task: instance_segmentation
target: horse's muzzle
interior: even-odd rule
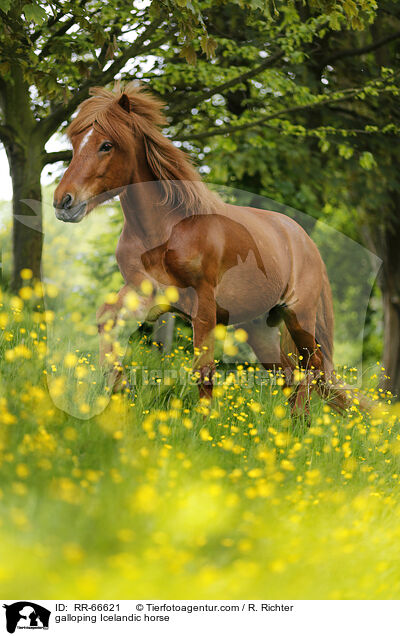
[[[87,206],[87,202],[83,202],[69,209],[59,208],[55,208],[55,214],[58,219],[65,222],[72,223],[77,223],[81,221],[86,214]]]

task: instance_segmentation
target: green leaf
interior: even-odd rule
[[[201,37],[200,41],[201,47],[203,51],[207,56],[208,57],[212,57],[214,54],[217,46],[217,42],[211,37],[207,36],[209,35],[205,35]]]
[[[321,140],[319,144],[319,146],[321,150],[322,153],[326,153],[330,149],[330,145],[329,141],[325,140]]]
[[[350,159],[352,156],[354,151],[352,147],[348,146],[349,145],[340,144],[338,148],[339,152],[339,156],[343,157],[345,159]]]
[[[361,154],[359,161],[361,167],[366,170],[370,170],[375,167],[377,166],[375,159],[371,152],[366,151]]]
[[[36,4],[28,4],[24,5],[22,9],[26,19],[29,21],[32,21],[39,24],[45,20],[47,16],[46,12],[43,8]]]
[[[341,29],[340,18],[341,16],[336,11],[329,16],[329,23],[330,27],[334,30],[339,30]]]
[[[181,48],[180,56],[185,57],[185,58],[188,63],[193,65],[196,64],[197,57],[196,52],[193,46],[189,45],[186,45]]]
[[[12,0],[0,0],[0,9],[6,13],[8,12],[11,6],[12,2]]]

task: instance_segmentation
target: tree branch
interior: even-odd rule
[[[152,23],[118,58],[117,57],[106,71],[100,69],[92,74],[75,93],[67,104],[61,104],[50,114],[37,124],[48,137],[57,130],[61,123],[70,116],[81,102],[83,100],[88,97],[90,88],[100,82],[103,86],[109,83],[130,58],[134,57],[143,52],[149,53],[154,47],[152,43],[147,47],[143,47],[143,43],[150,38],[162,23],[162,19]]]
[[[58,23],[61,19],[63,17],[67,15],[67,13],[62,12],[64,11],[59,11],[56,15],[49,18],[46,24],[47,29]],[[30,36],[30,41],[31,39],[32,44],[36,42],[39,38],[39,37],[43,35],[43,26],[42,26]]]
[[[284,115],[292,114],[298,112],[340,102],[349,100],[362,90],[360,89],[347,89],[354,91],[350,94],[343,95],[335,99],[325,99],[310,104],[300,105],[283,109],[242,125],[233,125],[222,128],[223,127],[217,127],[201,133],[179,137],[179,141],[190,141],[228,134],[233,134],[242,131],[257,127],[271,120],[276,119]]]
[[[365,122],[366,125],[373,125],[374,121],[371,117],[364,115],[354,110],[351,110],[342,106],[337,107],[328,105],[327,106],[329,112],[342,114],[345,117],[359,121],[361,120]]]
[[[39,37],[42,36],[45,31],[50,28],[56,24],[64,17],[70,13],[69,11],[65,12],[61,9],[56,15],[50,16],[45,26],[41,25],[30,37],[32,43],[36,42]],[[78,4],[80,8],[85,5],[89,0],[81,0]],[[74,21],[76,18],[76,14],[73,17]]]
[[[65,34],[68,29],[74,24],[76,19],[74,15],[72,17],[65,21],[55,33],[50,36],[40,52],[38,57],[41,59],[49,53],[52,43],[55,39]]]
[[[358,95],[366,95],[369,88],[374,88],[380,92],[389,82],[393,82],[400,74],[400,70],[398,70],[386,78],[377,77],[366,85],[361,87],[350,87],[336,92],[337,96],[331,95],[309,104],[295,106],[283,109],[242,125],[232,125],[224,128],[220,127],[216,127],[208,131],[192,135],[188,135],[183,137],[175,136],[180,141],[189,141],[238,132],[248,129],[253,128],[284,115],[290,114],[327,105],[327,106],[352,99]]]
[[[226,91],[238,84],[247,80],[257,75],[267,68],[273,65],[277,61],[284,56],[284,51],[280,51],[275,54],[265,59],[264,62],[252,69],[243,73],[220,85],[210,88],[204,89],[202,93],[196,95],[190,100],[182,104],[180,108],[172,109],[167,114],[171,115],[176,112],[180,112],[183,108],[188,111],[204,100],[209,98],[215,94]]]
[[[268,124],[267,127],[276,131],[281,131],[282,134],[286,134],[303,137],[306,136],[311,136],[316,133],[322,133],[325,135],[341,135],[347,137],[358,135],[365,135],[369,136],[378,135],[392,136],[398,138],[400,135],[400,129],[394,130],[377,129],[371,130],[352,128],[335,128],[327,126],[319,126],[312,128],[308,128],[305,135],[301,132],[295,130],[288,132],[282,129],[279,124],[275,126]]]
[[[396,39],[400,38],[400,31],[397,31],[369,45],[363,47],[351,49],[346,49],[335,53],[330,57],[325,58],[322,63],[322,66],[330,65],[339,60],[348,57],[352,57],[365,54],[373,51]]]
[[[112,24],[112,28],[108,33],[108,39],[104,43],[97,58],[97,63],[99,67],[103,67],[107,61],[107,57],[106,57],[109,45],[115,35],[116,38],[122,36],[126,33],[137,30],[137,25],[128,31],[122,31],[122,27],[120,23],[119,17],[117,17]]]
[[[72,158],[72,150],[63,150],[61,151],[57,151],[44,154],[42,160],[42,166],[49,164],[55,163],[59,161],[70,161]]]

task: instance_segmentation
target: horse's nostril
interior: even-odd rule
[[[61,205],[62,208],[64,209],[68,209],[73,206],[72,205],[73,198],[72,197],[69,193],[67,193],[62,200]]]

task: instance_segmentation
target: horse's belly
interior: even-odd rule
[[[281,287],[278,281],[268,280],[261,272],[257,271],[250,277],[241,277],[239,276],[223,278],[216,291],[216,298],[219,316],[224,317],[224,321],[230,324],[234,324],[251,320],[258,316],[267,312],[279,302],[282,294]]]

